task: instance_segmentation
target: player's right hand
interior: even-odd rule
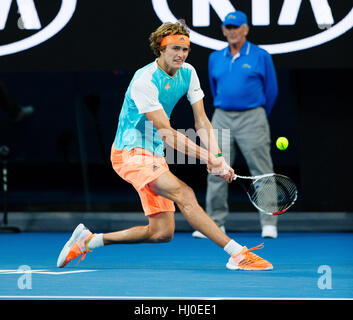
[[[207,165],[207,171],[211,174],[219,177],[223,179],[229,183],[233,181],[233,179],[235,176],[234,171],[226,162],[224,158],[225,157],[219,157],[211,160]]]

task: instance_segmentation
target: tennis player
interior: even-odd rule
[[[196,71],[191,65],[185,62],[190,50],[189,32],[184,20],[173,23],[163,23],[150,37],[150,45],[157,57],[155,61],[138,70],[135,74],[127,90],[119,119],[118,128],[111,152],[111,160],[113,168],[120,177],[133,185],[140,197],[144,212],[148,219],[148,225],[135,227],[111,233],[92,234],[82,223],[78,225],[60,253],[57,263],[57,267],[63,267],[78,256],[82,261],[87,253],[102,246],[114,244],[147,242],[152,243],[168,242],[172,240],[175,227],[174,212],[176,203],[185,218],[191,226],[204,234],[231,255],[225,267],[232,270],[240,269],[249,270],[269,270],[273,268],[272,264],[250,251],[260,249],[263,245],[248,249],[227,236],[204,211],[199,204],[192,189],[170,172],[163,153],[164,143],[187,155],[194,156],[206,163],[209,172],[230,183],[234,176],[234,171],[226,162],[217,143],[212,126],[204,111],[203,94]],[[196,129],[205,148],[199,146],[184,135],[171,127],[169,119],[173,109],[179,99],[186,94],[192,108]]]

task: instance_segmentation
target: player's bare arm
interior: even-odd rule
[[[203,98],[193,104],[192,107],[194,116],[195,128],[203,144],[211,154],[215,155],[221,153],[214,131],[213,127],[206,114],[204,107]],[[234,170],[228,165],[223,157],[217,158],[222,161],[222,165],[220,167],[214,168],[208,165],[209,172],[215,175],[219,176],[229,183],[233,181],[234,175]]]
[[[160,109],[155,111],[146,113],[145,114],[149,121],[151,121],[165,142],[166,143],[178,151],[191,156],[195,156],[199,159],[207,163],[210,168],[216,167],[220,167],[222,165],[222,161],[214,156],[214,154],[204,148],[199,146],[184,135],[171,127],[170,122],[167,115],[163,109]]]

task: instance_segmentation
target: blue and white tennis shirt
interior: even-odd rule
[[[114,147],[119,150],[127,149],[129,150],[140,147],[145,149],[156,155],[164,156],[164,142],[152,123],[148,120],[144,113],[158,110],[163,108],[169,118],[175,106],[181,97],[186,94],[191,105],[200,100],[204,97],[197,74],[193,66],[187,63],[183,64],[173,77],[167,74],[159,68],[156,61],[155,61],[138,70],[137,70],[127,90],[121,112],[120,113],[117,131],[114,142]]]

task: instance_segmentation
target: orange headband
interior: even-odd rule
[[[170,35],[166,36],[162,39],[161,46],[165,46],[171,44],[184,44],[190,46],[190,41],[188,36],[178,34],[176,35]]]

